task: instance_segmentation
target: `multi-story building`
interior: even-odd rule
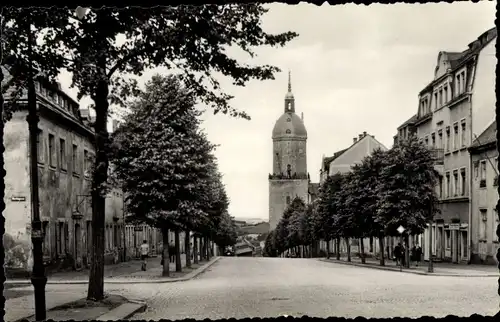
[[[496,231],[499,220],[496,208],[498,197],[498,172],[497,168],[498,156],[496,133],[497,125],[494,121],[488,128],[475,139],[469,148],[470,155],[473,168],[472,174],[471,215],[469,224],[471,236],[471,257],[470,261],[473,263],[479,263],[496,264],[495,256],[499,243]]]
[[[394,145],[396,145],[401,142],[407,140],[415,135],[416,135],[417,130],[416,132],[415,122],[417,118],[417,115],[413,115],[413,116],[397,128],[397,133],[394,137]]]
[[[471,183],[470,178],[470,160],[467,148],[472,142],[474,133],[482,133],[491,123],[495,114],[495,69],[496,65],[495,48],[497,33],[496,28],[492,28],[483,34],[476,40],[469,44],[468,49],[462,52],[439,52],[433,80],[420,92],[417,118],[415,122],[418,138],[436,152],[437,158],[441,157],[443,165],[437,168],[440,173],[440,182],[436,188],[440,198],[439,208],[441,213],[436,216],[432,226],[433,256],[438,260],[450,261],[455,263],[468,261],[470,257],[470,235],[468,231]],[[424,247],[424,258],[428,259],[429,255],[428,247]],[[428,243],[428,229],[423,240]]]
[[[36,78],[35,85],[39,119],[38,128],[38,161],[40,212],[44,236],[43,251],[45,263],[49,269],[69,268],[79,269],[90,264],[92,220],[90,191],[91,183],[91,169],[95,152],[94,145],[93,119],[87,109],[79,109],[78,103],[65,93],[57,83],[51,83],[42,78]],[[6,254],[6,268],[8,274],[17,272],[22,273],[32,269],[30,171],[29,134],[27,119],[27,94],[24,90],[16,101],[17,107],[10,120],[5,124],[4,135],[4,157],[6,173],[5,182],[5,233],[3,241]],[[118,189],[112,189],[106,197],[105,212],[105,263],[112,263],[124,260],[124,248],[126,244],[123,210],[123,193]],[[12,104],[12,90],[5,92],[6,104]],[[7,68],[2,67],[7,81],[9,81]]]

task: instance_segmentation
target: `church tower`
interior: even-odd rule
[[[276,122],[272,132],[273,148],[273,172],[269,176],[269,219],[270,229],[275,229],[282,216],[285,209],[296,196],[301,197],[306,204],[308,199],[308,194],[309,176],[307,170],[307,157],[306,150],[307,132],[303,120],[303,113],[301,118],[295,112],[295,100],[292,93],[291,80],[291,76],[289,72],[288,87],[284,102],[284,112]]]

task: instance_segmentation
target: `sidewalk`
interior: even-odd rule
[[[413,265],[409,268],[403,268],[401,272],[421,275],[442,276],[469,277],[499,277],[500,275],[497,266],[491,265],[475,265],[444,263],[433,263],[434,273],[427,273],[428,266],[428,262],[421,262],[417,268]],[[360,257],[353,257],[351,262],[347,262],[347,258],[341,258],[339,261],[334,258],[326,259],[318,259],[322,261],[361,267],[383,270],[400,272],[400,267],[396,265],[395,261],[385,259],[385,266],[380,266],[379,260],[371,258],[366,258],[366,263],[362,265]]]
[[[118,295],[109,295],[108,299],[100,303],[93,303],[90,305],[85,305],[86,292],[66,292],[56,291],[52,292],[46,291],[46,301],[47,319],[58,320],[91,320],[98,319],[103,316],[108,320],[124,319],[139,311],[146,309],[146,303],[135,301],[130,301]],[[4,320],[8,322],[23,320],[35,321],[33,314],[35,312],[34,299],[34,295],[29,295],[11,299],[7,299],[5,303],[5,313]],[[81,304],[71,307],[66,307],[70,303],[74,304],[77,300]]]
[[[181,255],[182,272],[179,273],[175,271],[175,263],[170,263],[170,277],[162,277],[162,272],[161,257],[153,258],[148,259],[147,271],[141,271],[142,260],[134,260],[114,265],[109,265],[105,266],[104,281],[111,284],[132,283],[170,282],[184,280],[192,273],[206,264],[210,263],[211,265],[215,258],[212,257],[208,263],[205,261],[197,265],[192,264],[192,268],[189,269],[185,267],[185,255]],[[48,276],[47,284],[84,284],[88,283],[88,270],[61,272]],[[12,286],[32,284],[29,279],[10,279],[5,281],[4,285],[7,287]]]

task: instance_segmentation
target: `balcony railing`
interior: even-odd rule
[[[291,174],[285,173],[280,173],[276,174],[269,174],[269,179],[272,180],[276,180],[303,179],[309,179],[310,177],[308,173],[289,173]]]
[[[439,165],[444,165],[444,149],[440,148],[432,148],[431,150],[430,148],[431,157],[434,162],[434,164]]]

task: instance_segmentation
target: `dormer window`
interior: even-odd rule
[[[289,129],[287,129],[286,132],[286,134],[291,134],[291,130]]]
[[[287,122],[291,122],[291,118],[287,118],[286,122],[287,120]]]

